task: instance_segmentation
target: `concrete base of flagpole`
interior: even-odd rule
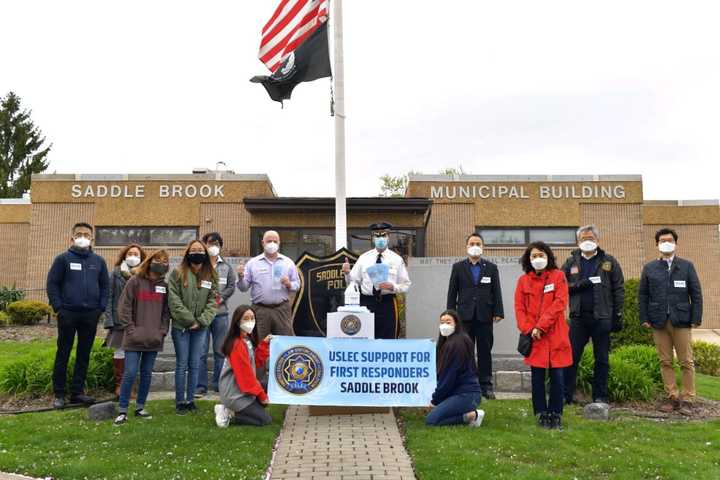
[[[347,406],[309,406],[309,415],[312,416],[339,415],[349,415],[372,414],[380,414],[391,413],[391,407],[369,407]]]

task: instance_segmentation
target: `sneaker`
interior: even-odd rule
[[[487,389],[482,391],[482,396],[489,400],[495,400],[496,398],[496,396],[493,389],[491,388]]]
[[[548,426],[547,428],[554,430],[563,430],[562,423],[562,414],[553,413],[549,415]]]
[[[469,423],[470,428],[471,427],[480,427],[484,418],[485,414],[484,410],[480,409],[475,409],[476,419]]]
[[[53,401],[53,405],[52,405],[54,409],[61,409],[65,407],[65,401],[64,397],[56,397]]]
[[[70,397],[70,403],[77,404],[82,404],[89,405],[94,404],[96,400],[94,398],[84,394],[75,394]]]
[[[124,424],[128,422],[128,417],[126,413],[120,413],[116,418],[113,423],[114,426],[119,426]]]
[[[216,404],[214,407],[216,425],[220,428],[228,428],[230,421],[230,413],[228,409],[224,405],[220,404]]]
[[[152,415],[146,410],[144,408],[142,409],[136,409],[134,414],[136,418],[137,417],[142,418],[148,420],[152,419]]]
[[[176,414],[182,416],[186,415],[188,412],[187,406],[183,403],[178,403],[180,404],[176,404]]]
[[[198,409],[195,403],[191,401],[185,404],[185,408],[186,408],[188,412],[195,413],[199,410]]]
[[[545,412],[541,413],[536,415],[536,421],[538,426],[542,428],[549,428],[549,414]]]
[[[603,397],[599,397],[594,399],[593,398],[593,403],[600,403],[604,404],[609,405],[609,401],[607,398]]]
[[[194,394],[194,398],[200,398],[204,397],[207,393],[207,389],[201,387],[196,389]]]

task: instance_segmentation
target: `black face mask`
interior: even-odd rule
[[[206,254],[204,253],[188,253],[187,256],[188,261],[192,264],[199,265],[204,263],[206,258]]]
[[[162,263],[151,263],[149,268],[151,272],[156,274],[159,275],[165,275],[170,267],[166,264]]]

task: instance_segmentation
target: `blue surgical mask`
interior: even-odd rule
[[[376,248],[381,250],[386,248],[388,243],[388,241],[387,237],[375,237],[374,240],[374,244]]]

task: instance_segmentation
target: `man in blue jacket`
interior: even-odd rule
[[[88,223],[76,223],[72,229],[72,244],[68,250],[55,258],[47,277],[47,294],[51,305],[57,316],[58,330],[57,349],[53,372],[54,408],[62,408],[65,404],[66,375],[67,365],[76,333],[78,338],[76,353],[76,358],[70,392],[70,403],[94,404],[94,399],[84,394],[84,388],[91,350],[94,342],[99,317],[106,307],[109,291],[109,276],[105,260],[93,252],[91,246],[93,239],[93,229]]]
[[[642,270],[638,294],[640,323],[647,328],[652,328],[654,340],[661,365],[661,371],[667,399],[660,407],[661,411],[668,413],[676,410],[685,415],[691,414],[695,395],[695,386],[691,328],[700,326],[702,319],[703,305],[701,285],[693,263],[676,255],[678,235],[673,229],[664,228],[656,231],[655,238],[661,258],[647,263]],[[681,370],[682,393],[678,392],[673,364],[673,349],[677,355]]]

